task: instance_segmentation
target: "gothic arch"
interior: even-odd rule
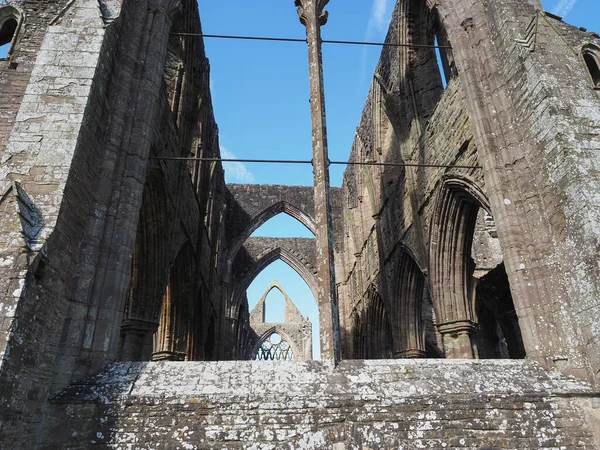
[[[250,219],[248,224],[244,230],[235,237],[229,253],[228,262],[230,268],[244,242],[261,226],[274,217],[282,213],[286,214],[297,220],[307,228],[308,228],[314,236],[316,233],[316,225],[313,217],[298,207],[286,201],[280,201],[271,205],[260,212]]]
[[[283,338],[281,339],[288,343],[292,351],[294,359],[298,358],[298,356],[302,354],[299,349],[297,345],[291,337],[282,329],[277,324],[263,333],[260,337],[257,342],[252,348],[249,354],[249,359],[254,360],[257,355],[259,350],[265,341],[273,335],[278,334]]]
[[[474,266],[471,252],[478,212],[481,207],[490,213],[489,203],[484,193],[473,181],[466,177],[450,176],[444,179],[438,193],[431,227],[430,250],[430,280],[431,292],[436,319],[437,330],[444,336],[444,345],[448,356],[473,358],[477,355],[471,339],[476,330],[476,320],[474,306],[475,285],[472,277]]]
[[[0,7],[0,46],[9,45],[6,57],[10,57],[14,49],[14,46],[18,38],[19,32],[23,22],[24,16],[20,10],[11,5],[8,5]]]
[[[588,44],[582,48],[581,55],[587,67],[588,74],[592,82],[594,88],[600,89],[600,48],[592,44]]]
[[[285,298],[289,298],[288,294],[286,292],[280,284],[276,281],[273,281],[269,286],[263,295],[265,298],[274,290],[275,290],[279,291],[284,297]]]
[[[393,340],[391,323],[389,314],[382,299],[374,285],[370,285],[365,295],[364,310],[362,313],[363,318],[361,321],[361,332],[358,337],[362,348],[360,357],[367,359],[388,359],[391,355],[393,351]]]
[[[308,285],[315,299],[317,298],[317,285],[315,269],[304,262],[296,255],[287,249],[281,247],[277,247],[272,249],[255,262],[237,283],[232,295],[230,308],[235,318],[235,313],[239,308],[243,295],[257,275],[273,262],[280,260],[289,265]]]
[[[394,357],[399,358],[418,358],[426,356],[425,328],[422,319],[422,308],[426,287],[423,272],[408,249],[402,248],[397,263],[393,285],[393,303],[392,307],[393,327],[395,340]]]
[[[489,211],[489,204],[483,192],[469,178],[445,178],[438,194],[431,227],[430,252],[430,269],[431,285],[435,311],[439,327],[461,324],[468,329],[472,326],[473,318],[469,280],[470,252],[476,219],[480,206]]]

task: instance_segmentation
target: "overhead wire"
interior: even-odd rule
[[[237,35],[228,35],[197,33],[169,33],[174,36],[225,39],[280,42],[306,43],[309,41],[305,38],[272,37]],[[328,165],[349,165],[372,166],[418,167],[431,168],[483,169],[477,165],[457,165],[435,164],[413,163],[392,163],[369,161],[362,162],[342,161],[328,161]],[[164,160],[177,160],[196,161],[219,162],[260,163],[293,164],[313,164],[313,160],[283,160],[249,159],[211,158],[183,157],[153,157],[149,159]],[[419,44],[381,42],[333,40],[322,39],[321,42],[325,44],[354,45],[358,45],[390,47],[424,48],[429,49],[451,49],[451,46]]]
[[[361,161],[328,161],[328,165],[347,165],[370,166],[414,167],[433,168],[448,168],[471,169],[481,169],[484,167],[477,165],[458,165],[438,164],[416,163],[397,163],[391,162]],[[225,162],[280,164],[313,164],[313,160],[282,160],[260,159],[215,158],[207,158],[185,157],[165,156],[167,157],[150,157],[150,159],[157,160],[170,160],[179,161],[183,160],[190,161]]]
[[[186,33],[171,33],[172,35],[179,36],[195,36],[205,38],[230,39],[239,40],[271,41],[280,42],[306,43],[309,41],[305,38],[271,37],[237,35],[229,35]],[[332,40],[322,39],[321,43],[326,44],[355,45],[378,46],[421,48],[436,49],[452,49],[448,46],[422,44],[398,43],[360,41]]]

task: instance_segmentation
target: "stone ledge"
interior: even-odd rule
[[[236,397],[277,396],[281,398],[299,398],[321,396],[353,396],[375,398],[400,399],[413,397],[541,395],[548,396],[595,396],[599,394],[590,385],[557,373],[548,372],[534,361],[490,360],[412,360],[356,360],[342,361],[337,368],[330,363],[319,361],[275,362],[253,361],[118,363],[109,366],[104,372],[75,384],[56,395],[54,401],[61,403],[88,402],[110,403],[124,397],[165,398],[197,397],[219,395],[225,400],[228,396]]]

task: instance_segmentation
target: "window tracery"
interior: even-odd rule
[[[11,55],[18,31],[20,27],[21,19],[21,15],[18,10],[11,6],[2,6],[3,2],[0,2],[0,59],[8,58]]]
[[[289,343],[278,333],[274,332],[266,338],[258,349],[254,360],[275,361],[291,361],[295,359],[293,351]]]

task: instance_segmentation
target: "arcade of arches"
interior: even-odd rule
[[[198,386],[235,359],[263,377],[270,360],[293,359],[295,367],[320,367],[322,378],[330,366],[299,360],[311,358],[309,325],[289,298],[286,324],[266,324],[260,308],[250,311],[246,289],[266,266],[280,259],[296,271],[318,298],[322,248],[316,248],[315,238],[253,237],[253,233],[276,214],[287,214],[317,233],[314,187],[225,183],[210,87],[210,67],[196,0],[121,1],[117,0],[7,0],[0,3],[0,45],[10,47],[0,61],[0,401],[2,439],[18,448],[86,448],[88,435],[55,430],[51,410],[71,394],[107,369],[122,383],[136,382],[135,370],[204,370],[208,377],[190,376]],[[348,371],[337,379],[362,380],[351,371],[371,370],[375,379],[384,379],[397,359],[415,359],[405,366],[439,374],[438,362],[484,368],[492,379],[498,366],[539,375],[547,368],[596,383],[600,368],[600,293],[600,216],[598,207],[600,120],[600,38],[543,12],[539,0],[397,0],[386,40],[411,46],[384,46],[349,153],[349,161],[393,164],[347,166],[341,187],[331,187],[335,292],[332,301],[339,323],[339,347]],[[105,398],[94,389],[86,400],[101,408]],[[164,432],[172,448],[181,433]],[[292,380],[290,364],[276,362]],[[35,437],[44,443],[36,447],[23,440]],[[244,404],[234,394],[227,405]],[[64,447],[55,447],[56,435],[64,439]]]

